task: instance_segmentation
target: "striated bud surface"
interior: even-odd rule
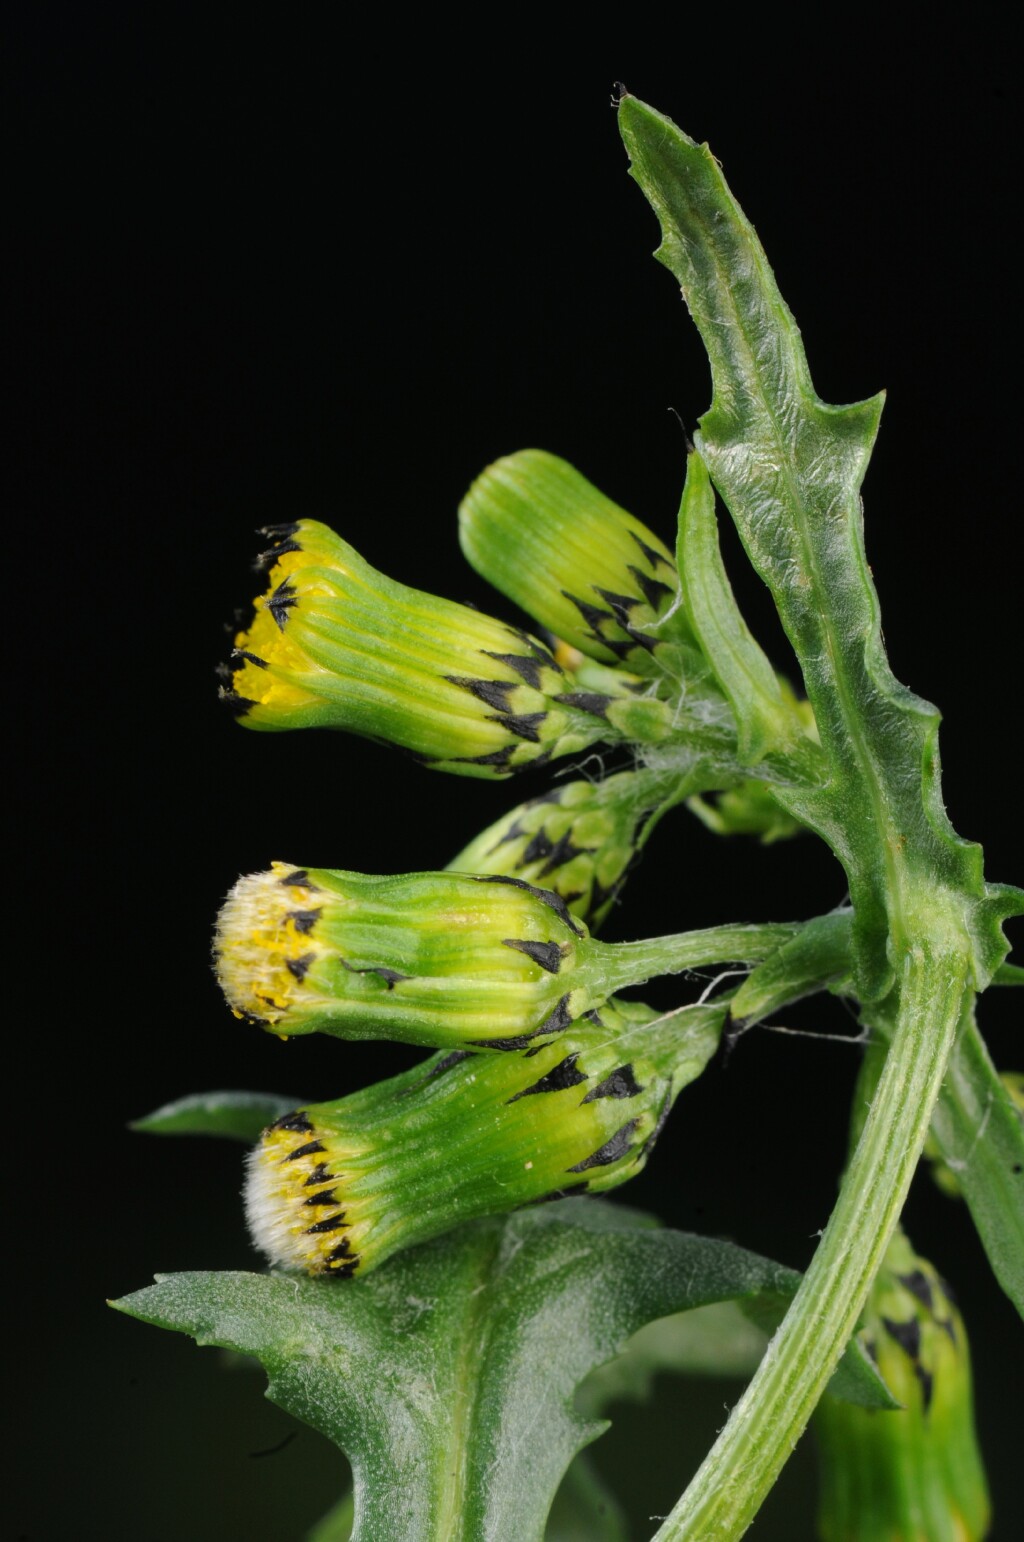
[[[256,603],[253,622],[237,636],[229,685],[222,693],[246,727],[267,730],[331,726],[401,746],[432,767],[472,776],[503,777],[524,766],[579,751],[597,741],[629,737],[634,718],[640,732],[659,736],[669,731],[664,712],[635,701],[639,682],[626,677],[610,692],[582,691],[541,642],[473,609],[407,587],[381,575],[328,527],[309,520],[271,529],[269,589]]]
[[[583,969],[590,947],[599,948],[557,895],[506,877],[432,873],[379,877],[339,871],[294,868],[277,862],[270,871],[242,877],[230,893],[217,920],[214,967],[232,1010],[286,1036],[321,1031],[348,1038],[385,1038],[434,1046],[474,1044],[513,1048],[558,1033],[604,997],[592,992]]]
[[[654,533],[607,497],[563,459],[539,450],[525,450],[493,462],[473,483],[459,510],[461,543],[468,561],[479,573],[555,635],[604,665],[626,664],[639,674],[657,673],[656,650],[673,635],[689,639],[679,602],[679,578],[673,556]]]
[[[700,1073],[717,1046],[725,1008],[695,1007],[663,1019],[641,1005],[610,1003],[555,1041],[504,1055],[465,1050],[436,1055],[425,1064],[335,1102],[316,1104],[286,1115],[267,1128],[250,1158],[246,1188],[246,1213],[255,1244],[275,1265],[343,1278],[365,1272],[397,1250],[431,1238],[467,1220],[567,1195],[608,1190],[640,1172],[679,1090]]]

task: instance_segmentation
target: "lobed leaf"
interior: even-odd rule
[[[678,279],[709,356],[713,381],[713,404],[702,420],[698,447],[757,572],[768,585],[802,670],[828,767],[827,780],[777,794],[786,807],[829,841],[847,871],[855,913],[854,936],[858,994],[866,1002],[885,996],[894,980],[894,963],[916,926],[923,893],[936,924],[956,931],[966,921],[970,930],[976,983],[984,984],[1006,954],[997,906],[984,884],[980,848],[956,836],[940,799],[936,709],[898,683],[889,668],[881,638],[878,601],[865,556],[859,491],[877,430],[882,397],[838,408],[824,403],[814,391],[798,327],[783,300],[757,236],[733,198],[714,157],[656,111],[626,94],[619,104],[619,122],[634,176],[660,219],[663,241],[656,255]],[[763,736],[764,713],[747,692],[749,734]]]
[[[171,1276],[114,1304],[130,1315],[256,1357],[267,1371],[269,1397],[337,1442],[353,1464],[357,1542],[516,1538],[518,1542],[539,1542],[555,1491],[574,1456],[605,1427],[574,1408],[574,1392],[587,1373],[616,1354],[626,1339],[647,1321],[711,1302],[736,1299],[778,1316],[800,1281],[796,1273],[726,1242],[659,1229],[639,1213],[592,1200],[569,1200],[472,1225],[396,1257],[368,1278],[345,1283],[248,1273],[193,1273]],[[877,1407],[892,1404],[884,1385],[867,1362],[850,1355],[844,1373],[858,1400]]]

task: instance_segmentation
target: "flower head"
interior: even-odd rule
[[[553,633],[601,664],[623,664],[643,675],[656,672],[655,651],[671,634],[665,623],[670,611],[681,636],[689,636],[679,604],[679,577],[673,556],[652,531],[608,498],[564,460],[541,450],[525,450],[493,462],[473,483],[460,508],[460,539],[466,558],[479,573]]]
[[[668,1024],[643,1006],[607,1004],[599,1013],[553,1042],[504,1055],[463,1050],[432,1057],[425,1064],[338,1101],[313,1105],[286,1115],[265,1131],[250,1160],[246,1191],[247,1214],[254,1243],[276,1264],[341,1278],[365,1272],[396,1251],[435,1236],[466,1220],[569,1194],[606,1191],[641,1171],[678,1091],[699,1073],[717,1044],[725,1009],[693,1008]]]
[[[351,1038],[382,1037],[435,1046],[477,1044],[508,1048],[556,1034],[598,1002],[584,975],[590,935],[557,895],[505,877],[430,872],[381,877],[276,864],[268,871],[241,878],[229,895],[218,918],[215,945],[217,975],[231,1008],[285,1036],[320,1031]]]
[[[654,770],[624,771],[597,783],[583,780],[562,783],[551,791],[516,807],[477,836],[448,866],[456,871],[510,875],[554,890],[573,913],[595,927],[609,912],[645,837],[668,803],[679,778]]]
[[[268,591],[257,601],[253,621],[236,639],[235,663],[225,698],[249,728],[276,730],[320,726],[339,728],[403,747],[432,767],[474,776],[503,777],[522,767],[581,750],[596,741],[662,732],[662,716],[637,699],[628,676],[612,693],[581,690],[540,641],[478,611],[402,585],[376,571],[332,530],[314,521],[273,528]]]

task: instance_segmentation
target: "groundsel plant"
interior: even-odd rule
[[[521,628],[386,577],[328,526],[305,518],[267,529],[263,587],[224,667],[223,697],[244,727],[266,732],[329,727],[393,744],[430,770],[500,781],[559,760],[569,770],[473,835],[444,871],[373,875],[315,867],[316,851],[239,878],[216,920],[215,968],[230,1010],[273,1034],[402,1041],[431,1051],[422,1063],[365,1089],[304,1106],[252,1093],[205,1094],[156,1111],[140,1127],[247,1138],[246,1215],[267,1272],[172,1275],[118,1303],[124,1312],[260,1360],[274,1400],[333,1439],[351,1462],[355,1486],[315,1533],[323,1539],[611,1539],[625,1534],[582,1450],[604,1427],[575,1392],[643,1324],[703,1307],[730,1370],[757,1344],[746,1391],[656,1538],[734,1538],[745,1532],[809,1420],[819,1428],[821,1537],[962,1542],[986,1535],[990,1508],[973,1426],[967,1334],[949,1287],[899,1227],[902,1206],[925,1145],[940,1182],[963,1196],[1001,1287],[1024,1311],[1024,1138],[1014,1081],[995,1072],[975,1023],[975,1000],[989,985],[1020,985],[1001,924],[1024,909],[1022,890],[986,882],[981,851],[953,831],[940,800],[936,711],[890,674],[862,538],[860,488],[878,427],[880,398],[835,408],[816,397],[798,332],[760,246],[710,151],[625,92],[617,108],[632,174],[662,223],[658,256],[678,281],[711,363],[714,399],[689,450],[674,552],[557,455],[529,448],[483,470],[458,510],[462,549],[473,568],[526,615]],[[673,1108],[728,1035],[818,991],[841,996],[864,1025],[866,1046],[835,1209],[804,1277],[730,1243],[663,1230],[635,1212],[594,1199],[641,1170]],[[850,903],[828,915],[763,925],[743,914],[733,924],[615,944],[595,935],[663,814],[683,802],[713,830],[779,840],[805,831],[826,842],[846,870]],[[719,549],[717,500],[772,595],[802,677],[791,683],[774,669],[740,614]],[[678,982],[678,1006],[658,1012],[626,994],[646,981],[700,968],[713,983]],[[570,768],[593,745],[621,751],[601,781]]]

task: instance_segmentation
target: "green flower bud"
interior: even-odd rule
[[[560,1032],[609,993],[593,994],[581,970],[590,942],[585,925],[574,920],[556,895],[507,878],[431,873],[381,877],[317,869],[299,870],[277,862],[270,871],[243,877],[232,890],[219,916],[215,944],[217,977],[235,1014],[259,1021],[283,1037],[321,1031],[348,1038],[386,1038],[438,1047],[470,1043],[511,1048]]]
[[[625,677],[613,692],[582,691],[539,641],[480,612],[404,586],[377,572],[326,526],[309,521],[267,530],[274,538],[268,591],[257,602],[253,623],[236,637],[235,664],[225,698],[249,728],[275,730],[319,726],[339,728],[404,747],[432,767],[474,776],[503,777],[524,765],[579,751],[595,741],[668,734],[667,708],[637,700],[638,682]]]
[[[864,1337],[889,1388],[904,1407],[893,1411],[868,1410],[826,1396],[816,1416],[822,1475],[819,1527],[824,1542],[978,1542],[987,1534],[990,1510],[984,1473],[974,1431],[969,1353],[963,1322],[948,1289],[931,1264],[916,1255],[903,1233],[897,1233],[873,1288],[865,1317]]]
[[[364,1273],[399,1249],[427,1240],[467,1220],[570,1194],[609,1190],[641,1171],[678,1091],[701,1071],[717,1045],[725,1008],[695,1007],[666,1020],[635,1004],[620,1014],[611,1003],[594,1020],[549,1043],[504,1056],[458,1049],[343,1099],[304,1108],[281,1118],[266,1130],[251,1157],[246,1190],[247,1215],[255,1244],[276,1265],[340,1277]]]
[[[449,870],[487,874],[505,874],[554,890],[573,913],[596,927],[611,908],[629,870],[658,817],[668,807],[679,779],[677,774],[642,770],[622,772],[597,783],[583,780],[566,783],[515,808],[476,837],[449,865]]]
[[[670,611],[677,634],[689,641],[679,600],[679,577],[672,554],[648,528],[606,497],[566,461],[540,450],[526,450],[496,461],[476,479],[459,508],[460,540],[468,562],[486,579],[557,636],[603,664],[627,664],[642,675],[658,672],[652,655],[668,634],[666,619]]]

